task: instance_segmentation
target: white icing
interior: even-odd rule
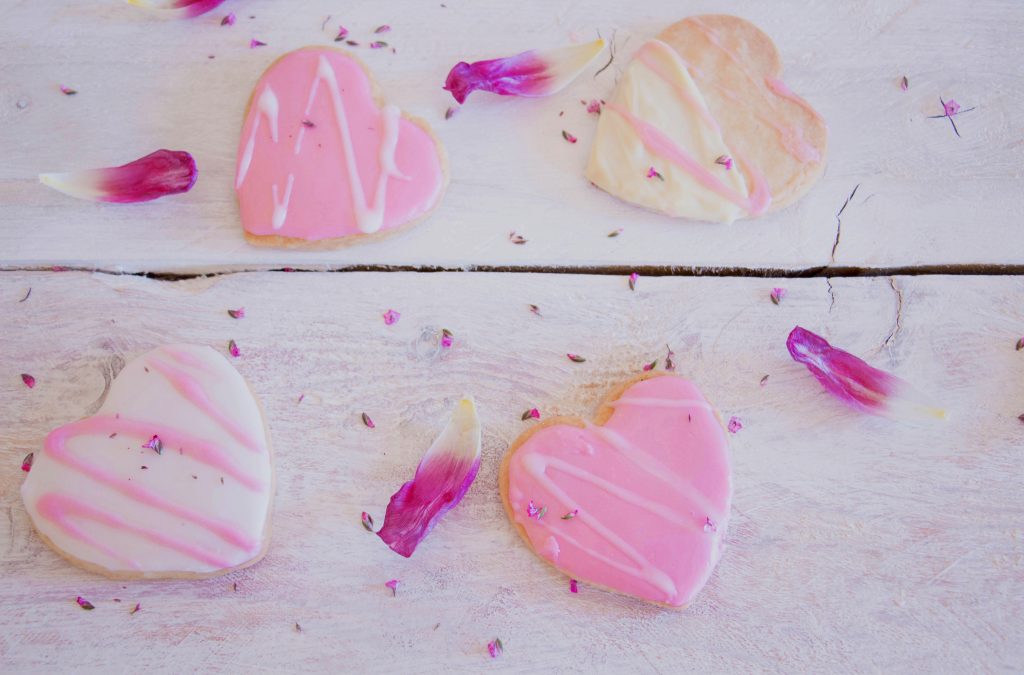
[[[236,184],[236,189],[240,187],[244,182],[251,164],[255,148],[255,143],[261,120],[265,117],[268,122],[272,142],[276,144],[278,140],[278,128],[279,102],[272,88],[268,85],[264,89],[257,101],[257,108],[260,114],[256,118],[240,162]]]
[[[272,195],[274,203],[274,208],[272,222],[273,229],[279,229],[284,225],[287,215],[288,206],[291,198],[292,190],[294,183],[294,174],[289,174],[283,200],[279,201],[278,192],[278,187],[276,183],[272,185]]]
[[[222,568],[139,535],[142,530],[164,534],[201,550],[233,567],[250,561],[262,550],[273,486],[271,460],[261,411],[246,382],[224,357],[206,346],[176,345],[155,349],[129,362],[115,379],[96,417],[108,416],[113,426],[128,420],[175,428],[216,448],[245,478],[244,483],[216,466],[200,461],[193,449],[166,444],[161,454],[141,446],[149,440],[121,431],[112,438],[106,433],[87,433],[67,438],[66,449],[75,460],[100,468],[125,486],[145,489],[158,500],[199,515],[236,533],[247,545],[230,542],[207,527],[132,496],[82,472],[50,455],[46,448],[39,450],[21,491],[28,512],[37,529],[59,549],[80,560],[114,572],[150,573],[213,573]],[[75,499],[120,521],[125,526],[111,527],[92,520],[73,516],[67,521],[81,536],[74,536],[40,513],[37,501],[53,494]],[[196,382],[218,415],[211,415],[180,391],[152,363],[157,361],[170,364]],[[245,438],[258,440],[252,448]]]

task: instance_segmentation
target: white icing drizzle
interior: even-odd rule
[[[301,150],[304,137],[306,129],[304,123],[300,128],[296,138],[294,149],[294,154],[299,155]]]
[[[268,84],[259,97],[257,104],[258,113],[240,163],[238,176],[236,180],[236,189],[241,187],[247,175],[254,154],[256,137],[262,117],[266,117],[270,128],[271,140],[276,144],[278,140],[278,126],[279,104],[277,96]]]
[[[284,225],[291,196],[294,182],[294,174],[289,174],[285,190],[283,201],[279,201],[278,192],[278,186],[275,182],[272,187],[272,195],[274,202],[274,208],[272,222],[273,229],[279,229]]]
[[[634,493],[614,485],[586,471],[561,460],[533,453],[523,458],[522,463],[526,470],[570,510],[581,509],[577,503],[545,474],[549,465],[591,483],[628,502],[664,517],[675,523],[682,522],[671,510]],[[560,531],[560,536],[574,544],[589,555],[599,559],[634,577],[645,581],[667,595],[670,600],[678,591],[671,578],[663,571],[655,567],[635,548],[585,510],[579,510],[575,519],[584,523],[611,545],[628,557],[639,569],[629,567],[582,545]],[[537,521],[546,528],[551,528],[541,520]]]
[[[714,507],[701,492],[696,489],[689,481],[675,473],[667,466],[655,457],[645,452],[614,431],[606,427],[592,425],[588,423],[587,428],[610,445],[623,456],[631,461],[639,468],[670,486],[673,490],[696,505],[696,513],[712,517],[717,521],[721,516]],[[693,528],[693,523],[680,523],[688,526]]]
[[[363,233],[377,232],[382,227],[388,177],[405,178],[395,167],[394,157],[399,131],[400,109],[393,105],[387,105],[382,110],[383,134],[380,144],[380,171],[372,204],[367,204],[350,131],[341,93],[334,70],[325,56],[321,55],[307,107],[307,116],[310,112],[321,79],[326,83],[330,92],[334,110],[335,121],[341,134],[344,157],[348,174],[354,214],[357,225]]]

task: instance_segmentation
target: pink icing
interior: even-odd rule
[[[49,457],[68,466],[143,505],[163,511],[201,526],[227,542],[247,552],[254,553],[259,549],[259,542],[253,541],[236,528],[228,524],[172,502],[136,483],[126,481],[115,474],[76,455],[67,448],[67,441],[79,435],[109,436],[112,432],[123,433],[142,439],[156,434],[161,438],[165,452],[172,452],[180,447],[184,453],[208,465],[216,467],[235,478],[248,488],[256,490],[263,488],[260,482],[245,474],[218,449],[206,442],[174,429],[162,425],[106,415],[87,418],[56,429],[47,436],[43,449]],[[57,524],[69,534],[87,543],[95,545],[79,528],[69,527],[68,518],[77,514],[76,508],[67,508],[70,502],[56,501],[51,503],[49,509],[40,513]],[[127,524],[114,522],[118,517],[105,512],[103,523],[119,529],[129,529]],[[86,515],[96,520],[98,512]]]
[[[635,383],[613,404],[614,413],[602,427],[588,424],[583,428],[562,424],[542,428],[527,439],[512,455],[508,468],[510,504],[515,522],[523,527],[533,548],[572,578],[580,579],[643,599],[678,606],[688,604],[707,581],[719,557],[721,542],[728,522],[731,496],[730,466],[725,434],[713,411],[694,384],[677,376],[662,376]],[[531,518],[527,513],[528,501],[548,509],[544,518]],[[572,519],[562,519],[561,515],[578,510]],[[709,518],[715,528],[705,528]]]
[[[685,150],[653,125],[637,117],[621,106],[613,102],[608,102],[605,107],[621,115],[632,127],[649,151],[662,157],[687,172],[702,186],[743,209],[752,215],[759,215],[767,209],[771,199],[763,176],[756,170],[748,172],[753,188],[749,197],[742,195],[724,183],[714,174],[695,159]]]
[[[444,178],[438,147],[429,133],[403,117],[394,106],[376,107],[367,73],[356,61],[335,49],[309,48],[289,53],[276,62],[259,80],[241,135],[236,185],[243,226],[249,233],[314,240],[390,230],[401,226],[427,213],[440,199]]]

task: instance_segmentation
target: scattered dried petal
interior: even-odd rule
[[[665,180],[662,174],[656,170],[652,165],[648,170],[646,176],[648,179],[652,178],[656,178],[662,181]]]
[[[442,516],[459,503],[475,479],[480,466],[481,438],[480,424],[472,397],[465,397],[457,405],[448,424],[428,450],[418,466],[413,480],[406,483],[392,496],[388,505],[384,523],[378,535],[394,551],[405,557],[411,556],[419,544],[429,533]]]
[[[400,319],[401,315],[400,313],[392,309],[388,309],[383,315],[384,323],[389,326],[394,324]]]
[[[166,18],[192,18],[207,13],[222,4],[226,0],[127,0],[129,4],[143,8],[157,11]]]
[[[531,312],[538,316],[541,316],[540,309],[539,311],[539,306],[534,304],[528,304],[528,308],[529,307]]]
[[[726,170],[730,170],[733,166],[733,162],[732,158],[726,155],[721,155],[716,158],[715,163],[724,166]]]
[[[705,532],[717,532],[717,523],[708,516],[706,516],[706,520],[703,528]]]
[[[379,49],[387,47],[388,43],[381,41],[374,41],[369,45],[371,49]]]
[[[509,240],[514,244],[519,245],[523,245],[529,241],[515,231],[511,231],[508,236]]]
[[[346,40],[346,44],[350,46],[358,46],[361,44],[357,41],[353,40]]]
[[[78,94],[77,90],[70,88],[65,85],[61,84],[59,88],[62,93],[67,96],[72,96]]]
[[[455,106],[451,106],[447,108],[444,117],[447,120],[451,119],[454,115],[458,112],[459,108]]]
[[[141,603],[136,603],[136,604],[133,608],[128,614],[133,615],[141,610]]]
[[[335,42],[339,42],[344,40],[349,34],[349,30],[345,27],[339,24],[339,29],[337,35],[334,39]]]
[[[40,174],[39,179],[43,184],[72,197],[100,202],[129,203],[149,201],[169,195],[187,192],[194,186],[198,173],[194,158],[187,152],[162,149],[132,162],[116,167],[61,173],[50,173]]]
[[[228,352],[232,357],[237,358],[240,356],[240,350],[235,340],[231,339],[228,344]]]
[[[375,428],[376,425],[366,412],[362,412],[361,415],[362,420],[365,426],[369,428]]]
[[[586,361],[585,358],[577,354],[571,353],[567,353],[568,359],[576,363],[582,363]]]
[[[571,144],[577,143],[578,139],[577,137],[564,130],[562,130],[561,134],[564,139]]]
[[[943,107],[945,116],[953,116],[960,112],[961,107],[959,103],[954,99],[950,99],[950,100],[942,102]]]
[[[594,114],[600,114],[602,109],[603,102],[593,99],[587,104],[586,109],[587,113]]]
[[[245,317],[245,311],[244,307],[240,307],[237,309],[232,309],[226,310],[229,316],[234,319],[241,319]]]
[[[442,328],[442,334],[440,342],[442,348],[448,348],[452,347],[453,343],[454,336],[452,332],[446,328]]]
[[[257,47],[267,46],[267,43],[258,39],[253,38],[250,42],[250,49],[259,48]]]
[[[776,287],[772,289],[770,294],[770,298],[773,304],[778,306],[787,293],[787,290],[784,288]]]
[[[579,510],[578,509],[574,509],[561,516],[561,520],[571,520],[575,518],[578,514]]]
[[[540,419],[540,414],[538,409],[534,407],[524,412],[521,417],[521,420],[525,421],[529,419]]]
[[[624,228],[619,228],[615,230],[614,230],[607,235],[608,238],[614,238],[619,236],[624,230]]]
[[[537,507],[531,499],[526,509],[528,517],[538,520],[542,519],[548,510],[546,506],[541,507]]]
[[[651,362],[644,365],[642,369],[644,372],[648,372],[656,368],[658,362],[657,358]]]
[[[897,419],[916,420],[945,419],[945,411],[924,403],[923,397],[907,382],[882,370],[876,369],[852,354],[832,346],[819,336],[797,325],[787,338],[787,348],[793,359],[806,366],[827,391],[845,403],[861,411]]]
[[[632,272],[629,276],[628,281],[629,287],[631,291],[635,291],[636,284],[638,280],[639,276],[637,272]]]
[[[308,128],[314,128],[317,126],[312,121],[307,119],[303,119],[302,122],[303,125]]]
[[[900,83],[900,87],[902,91],[907,91],[909,87],[909,82],[908,77],[904,75],[901,79]]]
[[[391,31],[391,27],[385,24],[378,27],[374,30],[374,34],[379,34],[386,33]]]
[[[21,470],[26,473],[30,471],[34,461],[34,452],[29,452],[24,458],[21,466]]]
[[[392,579],[384,583],[386,587],[392,589],[393,597],[397,595],[397,588],[399,584],[399,579]]]
[[[760,380],[760,386],[764,386],[767,382],[769,378],[769,374],[765,374]]]
[[[1015,349],[1017,351],[1019,351],[1024,350],[1024,337],[1022,337],[1016,342]],[[29,386],[32,387],[31,383]]]
[[[22,373],[21,378],[26,387],[33,389],[36,383],[36,379],[31,375],[26,373]]]
[[[77,604],[84,610],[91,610],[95,609],[94,605],[90,602],[81,596],[78,596],[76,599]]]
[[[373,532],[375,531],[373,518],[370,514],[364,511],[361,515],[361,521],[364,528],[368,531]]]
[[[527,51],[511,57],[480,61],[472,63],[459,62],[449,72],[444,87],[461,105],[474,90],[489,91],[496,94],[532,97],[545,96],[558,92],[575,79],[604,48],[604,39],[599,39],[589,43],[544,51],[536,50]]]
[[[499,638],[495,638],[495,639],[488,643],[487,647],[489,655],[492,659],[499,657],[503,652],[503,644]]]
[[[234,12],[231,12],[223,17],[221,21],[221,26],[233,26],[236,22],[236,16]]]
[[[575,579],[570,579],[570,592],[575,594],[578,593],[578,581]]]
[[[733,416],[729,419],[727,427],[729,432],[735,434],[743,428],[743,424],[740,418],[736,416]]]
[[[303,630],[301,625],[297,622],[295,622],[294,627],[295,631],[298,632],[302,632]]]
[[[670,347],[666,345],[667,352],[665,362],[665,371],[675,371],[675,364],[673,359],[674,353]]]
[[[158,435],[154,434],[142,447],[146,449],[151,449],[155,451],[158,455],[162,454],[163,446],[161,439]]]

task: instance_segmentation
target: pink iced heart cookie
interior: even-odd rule
[[[128,363],[113,382],[102,406],[95,415],[53,430],[35,456],[22,487],[23,500],[37,532],[56,552],[87,569],[118,578],[193,578],[213,576],[253,564],[264,555],[269,539],[269,516],[273,491],[271,447],[259,404],[242,377],[221,354],[206,346],[172,345],[151,350]]]
[[[438,205],[448,181],[444,150],[424,121],[403,115],[395,105],[384,105],[366,68],[355,58],[334,48],[310,47],[287,53],[271,65],[255,86],[240,138],[235,186],[245,233],[250,243],[273,246],[337,246],[398,233],[424,218]]]
[[[570,577],[648,601],[674,607],[686,606],[706,583],[718,560],[729,515],[731,495],[730,465],[725,432],[714,411],[693,383],[679,377],[659,374],[646,376],[621,387],[603,404],[594,423],[572,418],[557,418],[537,426],[520,436],[507,453],[499,481],[508,515],[532,550]]]

